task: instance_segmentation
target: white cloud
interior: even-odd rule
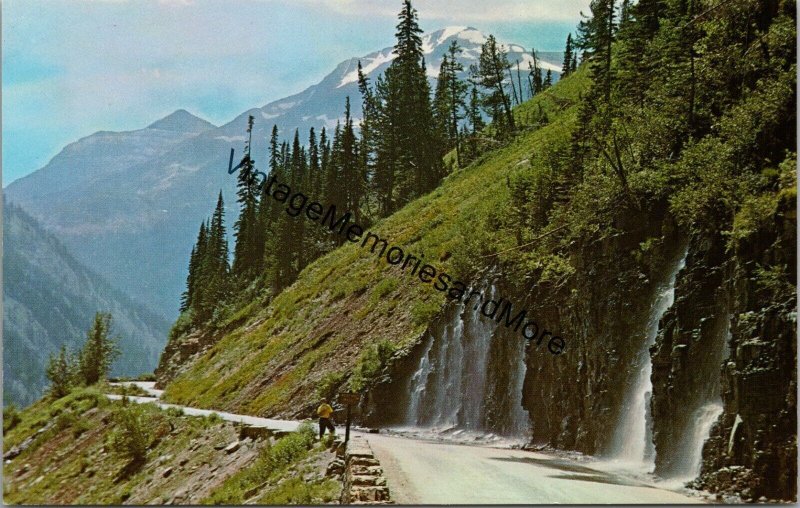
[[[482,21],[488,22],[555,21],[574,21],[579,11],[588,9],[589,0],[429,0],[418,0],[414,4],[421,18],[439,20],[478,23]],[[396,16],[400,7],[400,1],[390,0],[265,0],[269,2],[292,4],[302,3],[331,10],[340,14],[351,15]]]

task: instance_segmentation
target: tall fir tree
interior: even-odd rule
[[[217,305],[224,300],[228,290],[228,275],[229,271],[228,250],[228,244],[224,220],[224,199],[220,190],[217,202],[210,224],[207,229],[207,240],[204,254],[201,263],[200,276],[198,282],[200,284],[199,297],[196,303],[196,318],[200,321],[205,321],[213,316],[213,312]]]
[[[580,22],[578,29],[579,34],[577,44],[588,53],[590,60],[590,67],[596,93],[606,107],[610,106],[613,76],[612,61],[612,48],[616,27],[615,5],[614,0],[592,0],[590,4],[591,14]]]
[[[566,42],[562,67],[561,78],[568,76],[572,70],[573,49],[572,46],[572,36],[570,32],[567,37]]]
[[[484,107],[493,116],[493,120],[501,132],[507,133],[515,131],[515,124],[511,108],[511,100],[504,87],[505,74],[510,67],[505,50],[499,45],[493,35],[489,36],[483,45],[475,78],[485,91],[483,98]]]
[[[464,117],[463,110],[466,110],[466,96],[468,88],[467,83],[459,78],[459,73],[463,72],[464,68],[459,59],[459,55],[464,51],[458,44],[457,40],[453,40],[448,48],[448,75],[450,107],[449,106],[450,114],[449,130],[456,152],[456,163],[459,168],[461,164],[460,157],[460,147],[459,124]]]
[[[393,171],[396,176],[390,180],[397,185],[396,197],[387,201],[393,206],[387,212],[392,213],[395,203],[404,204],[419,195],[429,191],[438,183],[442,175],[441,152],[437,138],[431,102],[430,89],[426,75],[422,44],[416,11],[409,0],[405,0],[399,16],[394,52],[396,56],[385,73],[385,90],[382,98],[385,102],[386,117],[381,134],[386,143],[394,144],[394,149],[379,151],[379,155],[388,158],[381,165],[382,170]]]
[[[196,242],[191,252],[186,285],[186,289],[182,296],[182,301],[180,310],[183,312],[191,309],[193,305],[198,299],[198,293],[201,275],[201,263],[205,256],[206,244],[206,224],[204,220],[201,224]]]
[[[252,133],[254,118],[251,114],[248,119],[247,137],[243,158],[237,180],[237,199],[240,206],[240,213],[234,225],[235,236],[234,257],[232,272],[239,280],[239,282],[245,285],[261,270],[263,246],[260,249],[260,227],[258,223],[258,182],[255,182],[255,162],[251,156]]]
[[[532,57],[532,61],[529,65],[531,84],[531,95],[534,96],[543,90],[543,79],[541,66],[539,64],[539,60],[535,48],[532,48],[531,53]]]

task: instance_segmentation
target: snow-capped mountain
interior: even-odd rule
[[[43,168],[9,185],[7,195],[66,243],[79,260],[134,297],[170,318],[175,317],[185,281],[187,261],[200,222],[209,215],[221,188],[228,205],[234,202],[235,179],[226,172],[231,147],[241,154],[248,115],[254,115],[253,151],[257,166],[265,162],[268,135],[274,124],[278,125],[282,138],[289,138],[297,128],[304,140],[310,127],[331,129],[343,114],[346,97],[350,96],[354,117],[360,116],[360,96],[356,83],[358,61],[372,81],[388,67],[394,57],[391,46],[358,58],[351,58],[342,62],[318,83],[299,93],[244,112],[223,126],[217,127],[181,109],[141,130],[120,133],[98,132],[69,145]],[[485,35],[473,28],[449,27],[425,35],[423,39],[428,76],[435,81],[442,58],[453,39],[464,49],[460,59],[466,68],[477,61]],[[505,44],[515,75],[518,60],[524,88],[530,54],[519,44]],[[561,53],[537,53],[542,68],[552,70],[556,77],[560,69]],[[235,219],[236,207],[228,207],[227,223],[230,227]]]

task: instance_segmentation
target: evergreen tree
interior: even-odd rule
[[[546,75],[543,85],[543,89],[546,89],[552,86],[552,74],[550,69],[548,69]]]
[[[610,105],[610,101],[612,86],[612,47],[616,27],[615,16],[614,0],[592,0],[590,4],[591,15],[580,22],[578,30],[579,34],[577,44],[589,54],[591,71],[596,91],[603,99],[606,106]]]
[[[391,125],[400,114],[397,107],[398,101],[389,99],[396,91],[390,88],[387,81],[380,75],[376,80],[373,95],[375,99],[376,109],[375,128],[377,132],[375,139],[375,168],[372,182],[375,192],[379,215],[386,216],[394,211],[396,204],[395,194],[396,186],[396,176],[399,171],[398,166],[398,146],[396,142],[396,130]]]
[[[483,99],[483,103],[488,112],[493,115],[493,120],[501,132],[512,132],[515,128],[514,120],[511,109],[510,99],[504,88],[503,82],[505,78],[505,73],[510,67],[506,53],[502,47],[498,45],[494,36],[490,35],[483,45],[479,61],[478,73],[476,77],[477,81],[486,91]]]
[[[79,356],[79,370],[81,381],[87,385],[92,385],[106,379],[112,363],[120,354],[119,349],[116,343],[117,339],[109,336],[112,323],[112,317],[110,313],[96,312],[93,323],[87,334],[87,340]]]
[[[281,211],[279,206],[272,197],[267,194],[266,184],[262,189],[259,202],[258,217],[259,229],[263,236],[262,261],[262,271],[265,275],[274,292],[278,290],[277,277],[277,263],[276,256],[280,251],[277,240],[281,217]],[[284,182],[282,153],[278,135],[278,127],[274,124],[270,136],[268,151],[269,155],[269,179],[275,178],[277,181]]]
[[[441,63],[434,95],[433,106],[433,111],[437,129],[445,144],[446,149],[451,148],[454,141],[450,127],[450,109],[451,103],[449,95],[450,93],[450,86],[448,81],[450,77],[448,70],[448,58],[445,54]]]
[[[543,90],[543,80],[541,66],[540,68],[538,58],[534,47],[531,52],[532,56],[532,61],[529,65],[531,84],[532,82],[531,91],[532,97],[539,93]]]
[[[198,301],[197,293],[199,288],[198,282],[201,276],[201,264],[205,254],[206,244],[206,225],[204,221],[200,227],[197,240],[191,251],[187,278],[186,289],[182,296],[181,312],[191,309],[194,302]]]
[[[380,106],[375,95],[369,85],[369,80],[363,72],[360,61],[358,62],[358,84],[362,99],[362,118],[360,126],[359,151],[361,158],[362,171],[366,179],[364,189],[365,195],[367,192],[367,182],[375,182],[377,149],[378,146],[376,138],[378,134],[377,130],[380,119]],[[365,204],[369,209],[369,200],[365,198]]]
[[[520,96],[521,101],[525,101],[523,94],[523,88],[521,80],[520,64],[519,60],[516,60],[516,65],[518,88]]]
[[[76,367],[74,358],[66,350],[63,344],[58,355],[50,355],[46,371],[47,378],[50,382],[49,392],[52,397],[59,398],[66,396],[70,391],[73,386],[75,381]]]
[[[385,143],[394,144],[394,149],[378,151],[378,156],[386,158],[380,165],[382,170],[395,172],[396,176],[390,180],[397,185],[397,202],[404,203],[423,193],[427,192],[437,185],[442,175],[441,154],[436,134],[428,81],[425,72],[425,66],[416,11],[409,0],[405,0],[399,16],[394,52],[396,56],[385,73],[385,89],[381,95],[385,101],[386,119],[382,124],[381,136]],[[384,196],[385,202],[392,203],[392,199]]]
[[[480,96],[476,85],[473,84],[470,94],[470,99],[467,114],[467,119],[469,122],[471,129],[469,137],[469,157],[471,159],[477,156],[478,149],[477,142],[478,133],[484,128],[484,122],[480,109]]]
[[[652,71],[658,59],[646,54],[646,49],[659,30],[660,25],[659,16],[662,10],[663,0],[641,0],[634,5],[629,7],[623,2],[623,13],[618,32],[619,44],[617,64],[619,71],[619,79],[626,83],[622,93],[634,103],[641,107],[645,97],[645,93],[653,78]],[[682,36],[689,35],[688,30]]]
[[[207,230],[207,239],[201,263],[200,276],[197,282],[200,286],[198,293],[199,297],[195,303],[194,299],[192,304],[196,306],[196,319],[202,322],[212,317],[213,311],[219,303],[223,301],[227,293],[229,265],[228,258],[228,245],[224,222],[224,203],[221,190],[220,190],[216,207]]]
[[[464,71],[463,65],[459,62],[458,56],[463,50],[458,44],[457,40],[453,40],[448,48],[448,53],[449,57],[447,67],[448,71],[449,97],[450,102],[449,107],[450,117],[448,130],[449,138],[456,151],[456,165],[460,167],[461,163],[460,158],[460,148],[459,123],[464,117],[462,111],[466,109],[466,105],[465,101],[468,88],[466,83],[458,77],[460,73]]]
[[[261,269],[262,254],[259,244],[260,228],[258,223],[257,210],[258,205],[257,184],[254,180],[255,162],[251,156],[252,133],[254,117],[250,115],[248,119],[247,140],[245,146],[244,155],[238,177],[237,188],[237,196],[240,207],[240,213],[234,226],[235,232],[234,260],[232,272],[245,284]]]
[[[562,68],[561,78],[568,76],[572,69],[573,52],[572,43],[572,37],[570,32],[567,37],[563,61]]]

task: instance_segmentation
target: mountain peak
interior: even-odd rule
[[[198,133],[217,127],[209,122],[190,113],[184,109],[178,109],[178,110],[146,127],[149,129],[156,129],[183,132],[189,132]]]

